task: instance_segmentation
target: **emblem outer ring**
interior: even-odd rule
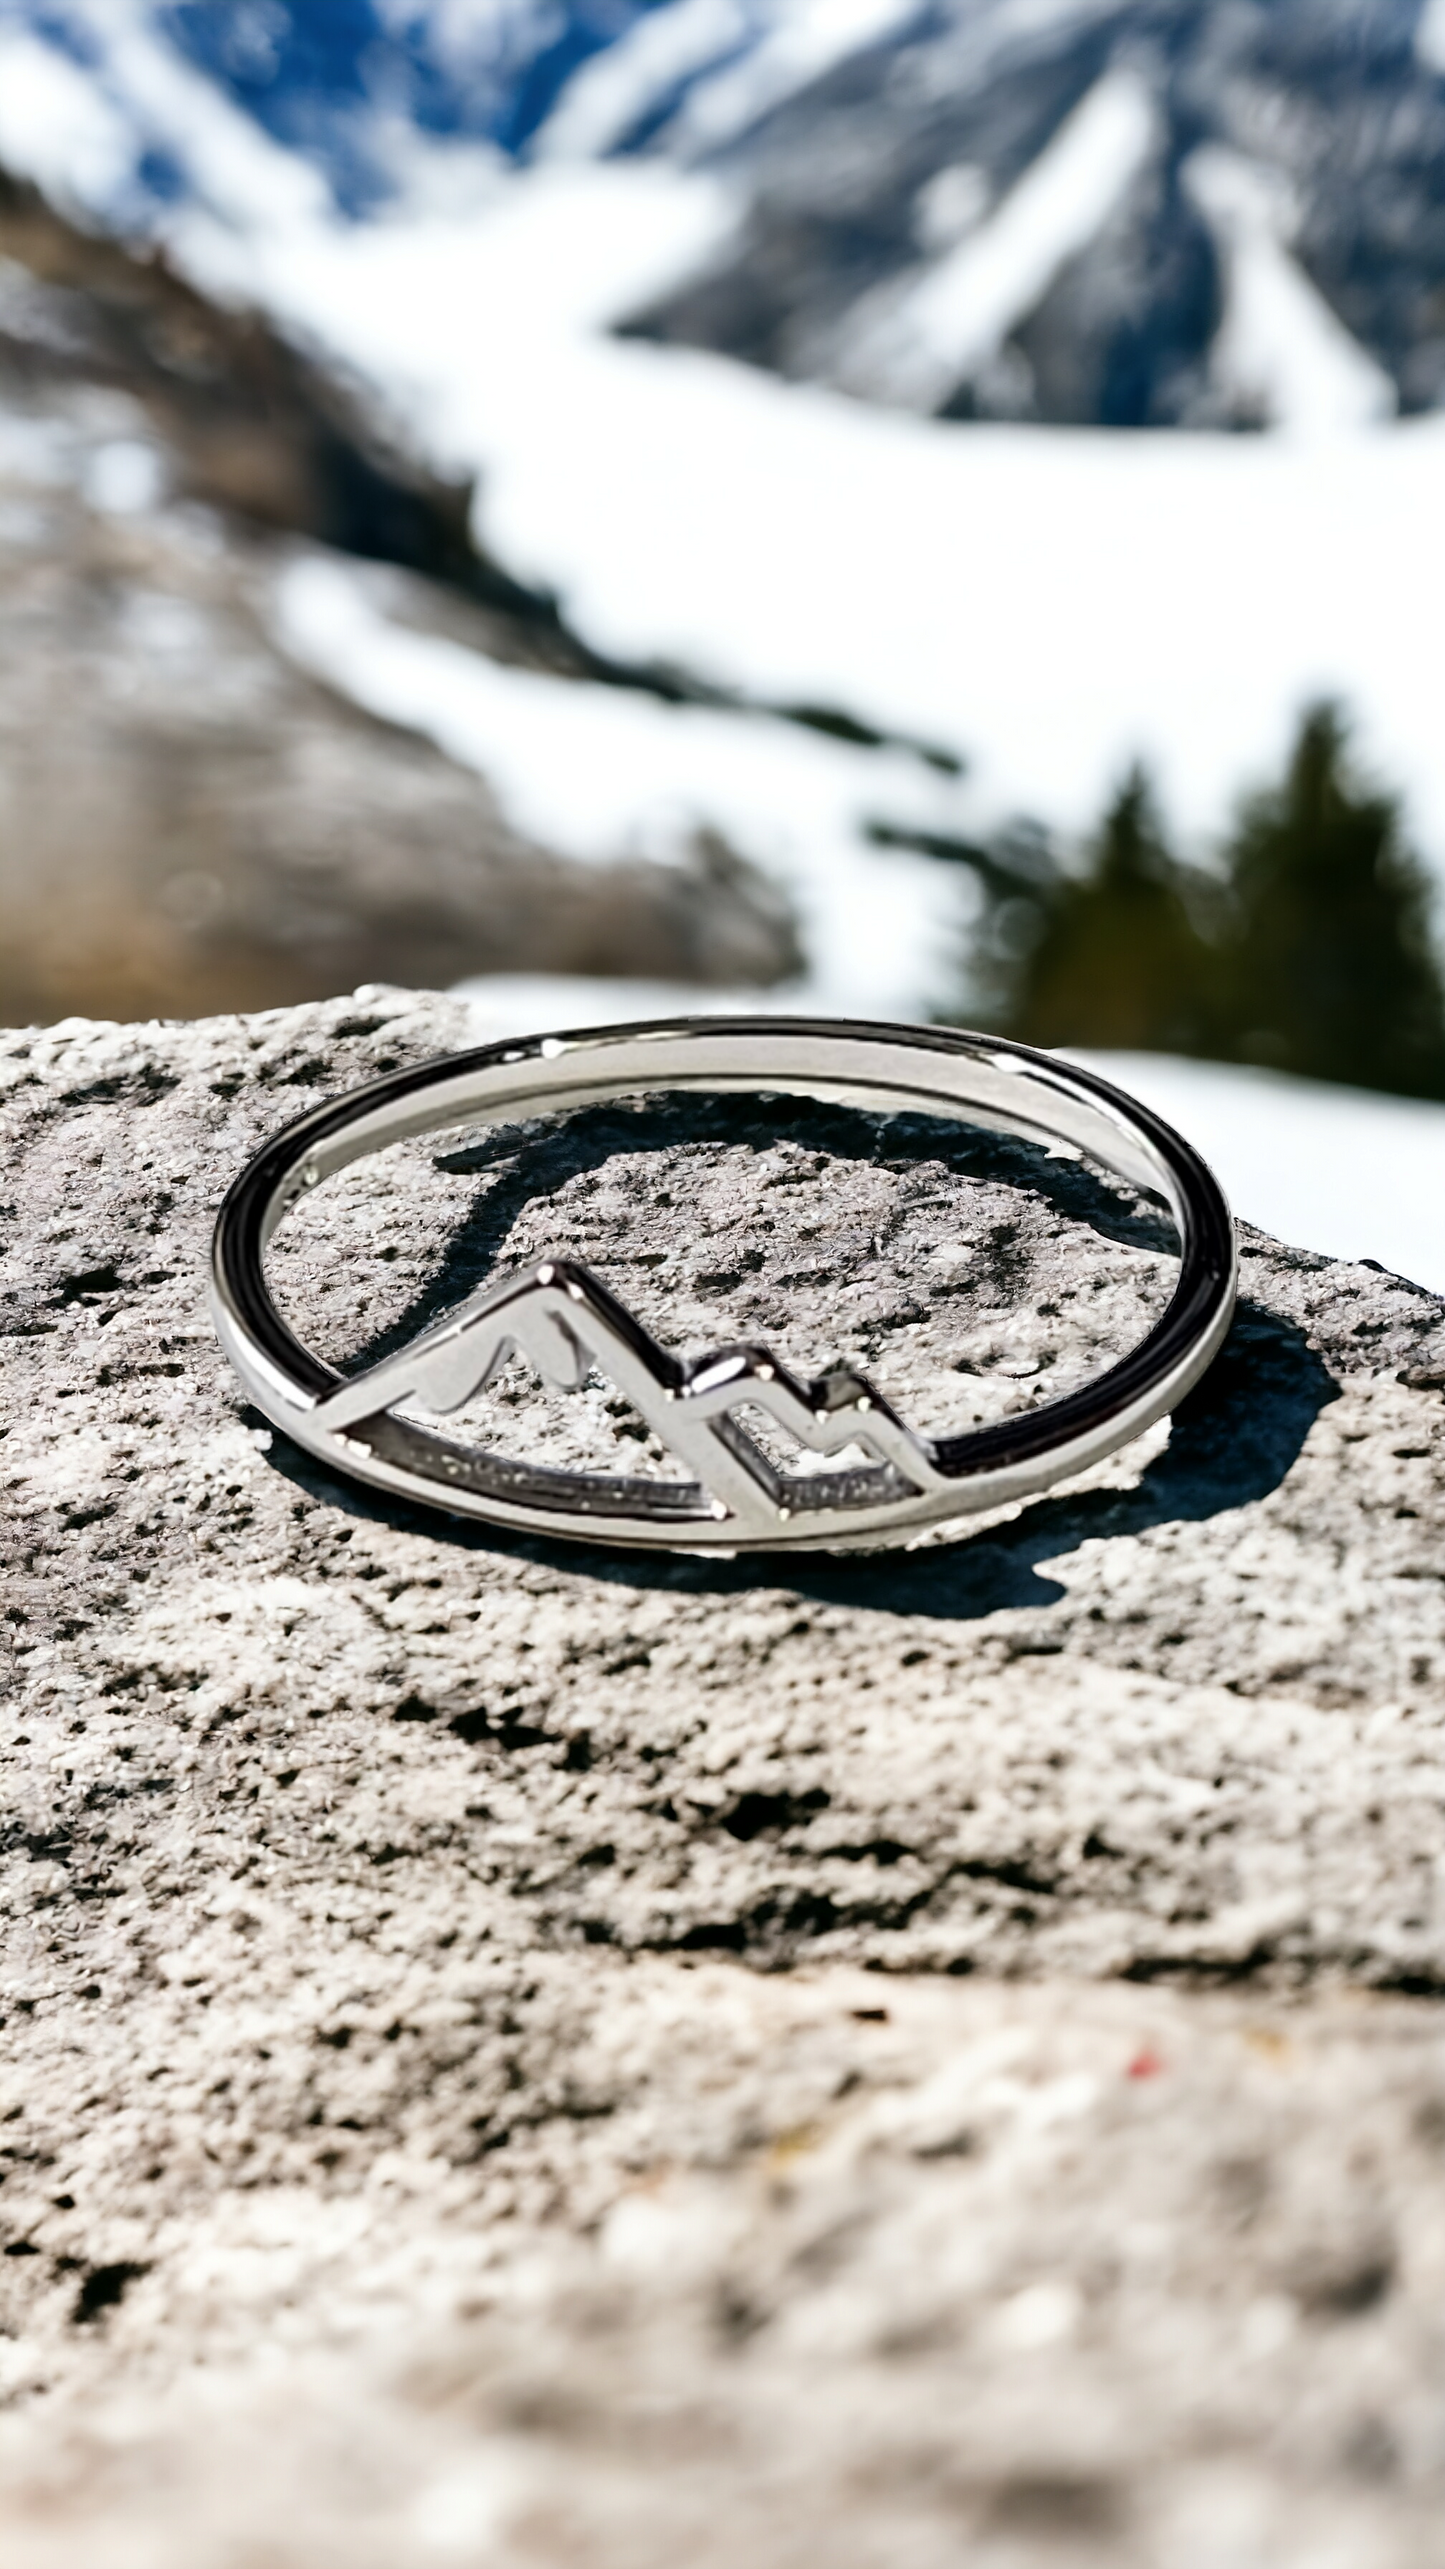
[[[1091,1072],[1002,1039],[956,1030],[836,1020],[741,1016],[681,1019],[578,1030],[488,1046],[395,1072],[307,1112],[267,1142],[229,1189],[214,1227],[209,1296],[219,1341],[253,1400],[274,1425],[335,1470],[416,1502],[535,1534],[688,1551],[869,1548],[917,1541],[927,1531],[1029,1495],[1107,1456],[1175,1406],[1207,1370],[1229,1330],[1238,1278],[1234,1227],[1219,1183],[1193,1148],[1150,1110]],[[392,1362],[347,1379],[301,1344],[276,1309],[264,1275],[264,1250],[289,1205],[353,1161],[408,1137],[512,1122],[647,1092],[751,1093],[938,1117],[1085,1157],[1165,1199],[1180,1237],[1180,1271],[1168,1306],[1140,1343],[1084,1388],[977,1431],[935,1439],[912,1432],[872,1386],[845,1372],[802,1386],[766,1348],[726,1348],[687,1365],[660,1348],[586,1271],[559,1258],[481,1294]],[[704,1464],[691,1484],[559,1471],[480,1452],[394,1411],[425,1372],[451,1389],[421,1405],[449,1409],[485,1380],[509,1345],[521,1346],[553,1381],[580,1381],[600,1347],[621,1387],[658,1411],[666,1441]],[[745,1402],[770,1409],[821,1455],[861,1441],[873,1463],[782,1480],[732,1417]]]

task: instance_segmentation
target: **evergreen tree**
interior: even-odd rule
[[[1282,780],[1244,803],[1218,872],[1180,865],[1165,845],[1145,774],[1136,768],[1117,795],[1080,871],[1064,869],[1040,833],[981,849],[897,831],[878,833],[973,865],[986,897],[971,956],[971,1016],[1032,1044],[1171,1051],[1276,1066],[1308,1077],[1427,1097],[1445,1097],[1445,986],[1431,939],[1431,887],[1403,839],[1398,802],[1362,782],[1352,768],[1342,714],[1327,702],[1305,713]]]
[[[1430,894],[1425,875],[1402,841],[1398,806],[1390,796],[1364,788],[1350,770],[1339,709],[1323,703],[1306,713],[1282,784],[1246,802],[1228,851],[1228,925],[1218,953],[1211,1050],[1323,1079],[1424,1096],[1445,1096],[1445,1001],[1430,938]]]
[[[1165,845],[1146,775],[1137,766],[1119,790],[1079,876],[1059,873],[1036,906],[1034,933],[1016,962],[1004,1013],[1008,1033],[1029,1043],[1193,1052],[1208,1049],[1213,958],[1193,916],[1209,886],[1195,881],[1175,862]]]

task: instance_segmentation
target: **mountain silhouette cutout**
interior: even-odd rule
[[[410,1346],[345,1382],[316,1403],[316,1424],[348,1435],[406,1403],[443,1414],[460,1408],[518,1353],[545,1382],[566,1391],[579,1390],[594,1369],[611,1381],[668,1450],[692,1472],[713,1518],[736,1520],[740,1533],[763,1534],[800,1515],[884,1504],[947,1488],[928,1447],[863,1376],[841,1365],[804,1384],[764,1346],[739,1343],[684,1360],[662,1346],[587,1268],[573,1261],[550,1257],[508,1280],[478,1292]],[[762,1413],[805,1451],[827,1459],[859,1446],[875,1460],[828,1471],[781,1471],[744,1425],[740,1412]],[[565,1478],[584,1493],[589,1484],[619,1486],[610,1476],[570,1472]],[[685,1495],[674,1486],[636,1480],[624,1486],[647,1493],[665,1486],[679,1502]]]

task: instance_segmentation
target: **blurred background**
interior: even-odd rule
[[[1445,0],[0,0],[0,1019],[257,1009],[380,981],[464,987],[481,1036],[691,1005],[785,1008],[977,1023],[1093,1059],[1161,1107],[1215,1159],[1240,1211],[1306,1247],[1371,1257],[1445,1291],[1445,745],[1438,630],[1445,575]]]

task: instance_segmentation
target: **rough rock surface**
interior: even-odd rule
[[[458,1006],[375,989],[348,1002],[192,1026],[70,1025],[3,1039],[4,1610],[14,1656],[1,1719],[0,2544],[17,2569],[568,2564],[1028,2564],[1094,2558],[1141,2569],[1437,2563],[1445,2461],[1445,1305],[1399,1279],[1249,1239],[1236,1335],[1167,1435],[947,1546],[862,1560],[647,1560],[500,1538],[333,1483],[250,1414],[211,1341],[200,1281],[214,1203],[259,1137],[320,1094],[466,1038]],[[287,1309],[339,1361],[378,1349],[488,1267],[566,1244],[678,1344],[766,1333],[801,1366],[856,1354],[923,1424],[1038,1397],[1134,1334],[1163,1287],[1153,1211],[1071,1165],[930,1126],[787,1113],[761,1102],[651,1108],[396,1155],[322,1189],[274,1260]],[[493,1399],[509,1434],[562,1451],[636,1435],[599,1390],[564,1417],[515,1377]]]

